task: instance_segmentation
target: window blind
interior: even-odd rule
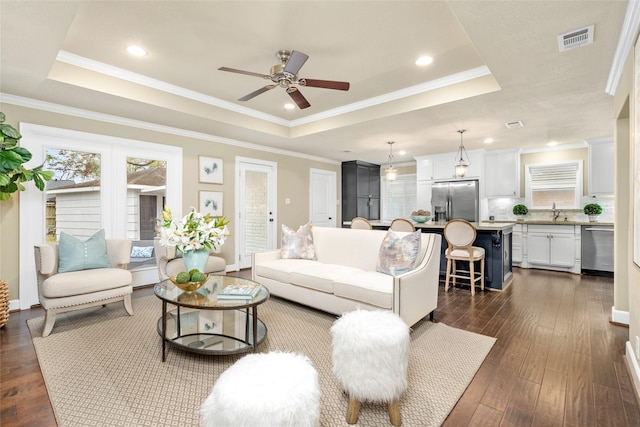
[[[529,168],[531,183],[531,189],[534,191],[542,190],[561,189],[575,188],[577,184],[577,177],[578,167],[575,163],[573,164],[547,165],[533,166]]]
[[[397,176],[396,180],[389,182],[384,176],[381,181],[382,191],[382,215],[381,217],[383,222],[389,222],[396,218],[408,218],[412,211],[416,209],[417,199],[417,182],[415,174],[404,174]]]

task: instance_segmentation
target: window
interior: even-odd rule
[[[555,163],[535,164],[525,166],[526,177],[525,184],[526,203],[533,208],[551,208],[555,205],[558,208],[579,208],[583,190],[583,183],[582,160]]]
[[[388,181],[386,177],[382,177],[381,183],[382,213],[381,221],[385,222],[389,222],[396,218],[408,218],[412,211],[416,210],[417,200],[417,182],[415,174],[405,174],[403,175],[398,175],[395,181]]]
[[[49,157],[48,163],[57,171],[57,182],[49,181],[46,192],[41,192],[30,185],[20,196],[20,306],[25,309],[38,302],[36,279],[33,264],[33,246],[47,240],[54,241],[61,230],[80,236],[90,235],[97,229],[104,228],[107,237],[140,240],[143,230],[149,236],[150,211],[161,204],[160,200],[165,198],[172,208],[176,217],[181,216],[182,198],[182,149],[178,147],[30,124],[21,123],[20,130],[23,136],[20,144],[31,152],[33,165],[41,164]],[[136,171],[142,166],[158,166],[158,172],[166,173],[166,184],[159,181],[132,182],[127,179],[133,176],[130,168],[132,163],[136,164]],[[139,218],[131,213],[131,197],[140,193],[145,196],[157,196],[154,200],[146,199],[144,216]],[[54,188],[56,183],[65,185]],[[81,230],[78,225],[87,229]]]

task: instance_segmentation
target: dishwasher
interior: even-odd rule
[[[592,225],[583,225],[581,229],[581,269],[582,273],[604,274],[612,276],[614,271],[614,227],[611,225],[600,225],[594,224]]]

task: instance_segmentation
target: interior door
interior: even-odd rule
[[[310,219],[314,226],[332,227],[336,227],[336,219],[337,213],[336,202],[337,198],[336,191],[336,173],[331,171],[316,169],[310,169]]]
[[[277,189],[277,163],[247,158],[236,158],[236,168],[238,172],[238,179],[236,183],[237,207],[235,233],[237,237],[236,244],[236,258],[239,269],[251,267],[251,258],[253,253],[271,250],[276,248],[276,234],[277,215],[276,211]]]

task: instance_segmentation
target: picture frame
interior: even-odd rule
[[[223,163],[222,159],[218,158],[211,157],[205,156],[199,156],[199,182],[204,183],[223,184]]]
[[[223,192],[217,191],[199,191],[199,212],[203,214],[207,214],[208,213],[212,216],[218,217],[223,216]]]

